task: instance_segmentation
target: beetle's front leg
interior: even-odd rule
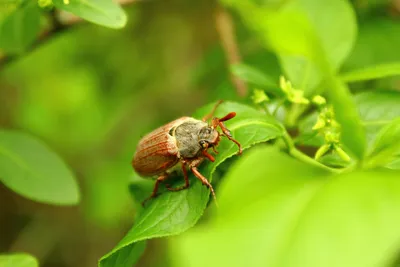
[[[181,163],[182,170],[184,177],[185,181],[185,185],[176,188],[172,188],[168,185],[166,185],[166,188],[170,191],[179,191],[185,189],[189,187],[189,180],[186,167],[186,161],[182,160]]]
[[[159,176],[156,181],[154,187],[152,194],[142,202],[142,206],[144,206],[147,201],[157,196],[158,188],[159,188],[159,184],[168,178],[168,174],[166,173],[164,173]]]
[[[223,122],[224,121],[231,119],[236,116],[236,114],[235,112],[231,112],[224,117],[220,119],[218,118],[213,118],[212,124],[215,129],[218,125],[220,127],[224,135],[225,136],[231,141],[238,145],[239,150],[238,154],[240,155],[242,153],[242,149],[241,145],[238,141],[234,139],[231,133],[228,128],[227,128]]]
[[[205,177],[198,171],[197,166],[201,163],[201,159],[197,159],[197,160],[192,161],[189,166],[194,175],[202,182],[202,184],[208,187],[214,199],[217,206],[218,206],[215,193],[213,188],[209,181],[208,181],[206,177]]]

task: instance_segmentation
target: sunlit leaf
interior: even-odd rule
[[[200,181],[191,176],[191,185],[189,189],[176,192],[166,192],[149,202],[140,214],[133,227],[116,247],[99,261],[99,266],[104,267],[117,266],[113,264],[120,255],[121,250],[126,250],[130,247],[135,246],[136,242],[152,238],[174,235],[181,233],[192,227],[199,219],[203,213],[209,199],[209,190],[202,185]],[[233,135],[242,145],[244,150],[257,143],[264,142],[282,136],[282,129],[277,122],[267,117],[258,111],[247,106],[230,102],[225,102],[217,109],[216,116],[223,116],[232,111],[236,112],[237,116],[233,119],[226,122],[226,126],[230,129]],[[237,146],[233,143],[225,139],[223,139],[218,147],[219,153],[216,157],[216,161],[212,163],[208,162],[203,163],[200,169],[201,173],[211,180],[216,168],[226,160],[236,155],[238,150]],[[208,105],[197,112],[194,117],[201,118],[212,110],[212,105]],[[134,262],[126,261],[124,265],[118,266],[131,266]]]
[[[72,205],[79,203],[79,189],[74,176],[62,160],[44,144],[30,135],[21,132],[5,130],[0,130],[0,181],[15,192],[33,200],[46,203],[60,205]]]
[[[397,254],[399,248],[400,230],[397,226],[400,222],[400,180],[397,173],[384,171],[356,172],[337,175],[331,175],[322,170],[302,163],[274,149],[261,147],[252,151],[241,160],[234,164],[222,183],[220,193],[220,207],[214,211],[207,222],[174,239],[171,245],[173,266],[246,266],[250,261],[252,267],[264,266],[277,267],[281,266],[292,267],[304,266],[311,267],[341,267],[345,266],[362,267],[387,266]]]
[[[18,253],[15,254],[0,254],[0,266],[3,267],[38,267],[39,265],[37,259],[32,256],[28,254]]]
[[[77,16],[94,23],[104,26],[112,28],[121,28],[125,26],[127,21],[126,15],[122,8],[116,3],[112,0],[53,0],[54,5],[58,8],[69,12]]]

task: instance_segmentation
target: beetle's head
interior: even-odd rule
[[[202,148],[205,148],[212,147],[218,144],[220,138],[219,135],[220,135],[218,131],[217,130],[210,126],[206,126],[202,128],[199,133],[199,143]]]

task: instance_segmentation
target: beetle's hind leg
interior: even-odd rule
[[[142,206],[144,206],[147,201],[157,196],[158,188],[159,188],[159,184],[168,178],[168,174],[166,173],[162,173],[157,179],[155,183],[153,191],[151,195],[142,202]]]
[[[186,167],[186,163],[185,161],[181,161],[182,170],[184,177],[185,181],[185,185],[176,188],[172,188],[168,185],[166,185],[166,188],[170,191],[179,191],[185,189],[187,189],[189,186],[189,180],[187,171]]]

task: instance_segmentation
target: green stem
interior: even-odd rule
[[[317,167],[322,168],[331,172],[336,173],[340,173],[341,171],[342,170],[334,169],[322,164],[315,160],[311,158],[296,148],[294,144],[292,139],[286,131],[282,137],[288,149],[290,155],[304,162]]]

